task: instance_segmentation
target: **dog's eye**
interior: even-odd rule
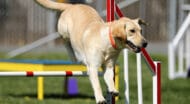
[[[135,33],[135,30],[133,29],[130,30],[131,33]]]

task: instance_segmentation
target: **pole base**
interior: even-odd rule
[[[79,93],[78,88],[77,79],[72,77],[68,79],[68,83],[67,88],[68,92],[67,90],[68,95],[73,96],[77,95]]]

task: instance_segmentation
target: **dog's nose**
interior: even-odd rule
[[[142,46],[144,47],[142,48],[146,48],[148,44],[147,42],[144,42]]]

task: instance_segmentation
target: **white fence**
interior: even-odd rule
[[[173,40],[169,43],[168,48],[169,46],[168,54],[169,64],[168,71],[169,77],[170,79],[181,78],[187,77],[187,72],[189,67],[190,69],[190,40],[189,42],[190,36],[190,27],[189,29],[190,21],[190,11],[182,24]]]

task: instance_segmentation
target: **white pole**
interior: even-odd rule
[[[186,44],[185,42],[186,46],[186,58],[185,56],[186,60],[186,69],[187,71],[190,67],[190,40],[189,42],[190,36],[190,25],[189,27],[186,34]]]
[[[174,65],[175,61],[175,50],[172,43],[169,43],[168,48],[168,64],[169,62],[168,69],[168,73],[169,79],[174,79],[175,77],[175,63]]]
[[[182,40],[179,44],[180,47],[178,49],[178,60],[179,66],[178,64],[178,69],[177,73],[181,74],[185,71],[183,71],[184,67],[184,43]]]
[[[184,33],[188,27],[190,23],[190,14],[189,12],[186,18],[182,24],[174,39],[173,41],[174,47],[175,49],[177,46],[177,45],[184,35]]]
[[[168,9],[168,15],[169,13],[168,18],[169,16],[168,21],[168,33],[169,37],[168,35],[170,41],[171,40],[174,38],[174,37],[176,33],[176,26],[177,22],[176,24],[177,19],[176,10],[177,5],[175,4],[177,4],[177,0],[168,0],[168,7],[167,5]]]
[[[14,77],[19,76],[27,76],[26,73],[27,72],[0,72],[0,76],[3,77],[7,77],[8,75],[8,77],[12,76],[16,76]]]
[[[129,76],[128,71],[128,50],[126,49],[124,49],[124,74],[125,88],[125,95],[126,103],[124,104],[129,104],[130,103],[129,96],[129,78],[128,74]]]
[[[153,104],[157,104],[157,74],[156,74],[152,77],[153,89]]]
[[[139,53],[138,52],[136,56],[137,58],[137,77],[138,91],[138,104],[143,104],[142,90],[142,73],[141,60],[141,54]]]

